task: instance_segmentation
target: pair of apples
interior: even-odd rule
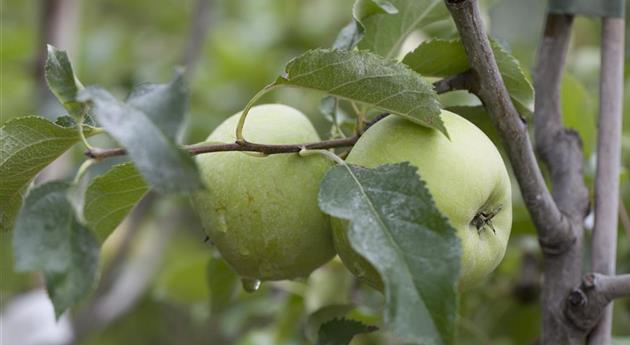
[[[263,281],[306,277],[315,269],[327,262],[337,253],[349,270],[366,283],[382,291],[383,283],[375,268],[352,248],[346,236],[347,222],[327,217],[318,207],[319,183],[333,162],[320,155],[277,154],[263,157],[241,152],[221,152],[196,156],[207,189],[193,196],[193,203],[209,236],[227,262],[245,279]],[[510,180],[500,154],[487,136],[469,121],[448,111],[442,111],[441,116],[450,135],[450,139],[438,131],[415,124],[398,116],[391,115],[372,126],[362,135],[347,157],[347,163],[372,168],[381,165],[406,161],[415,166],[433,196],[436,206],[449,220],[461,240],[462,258],[459,285],[461,290],[474,285],[494,270],[504,256],[512,221]],[[293,144],[320,141],[319,136],[306,116],[294,108],[276,103],[252,107],[244,126],[244,137],[251,142],[267,144]],[[212,142],[233,142],[240,113],[225,120],[207,139]]]

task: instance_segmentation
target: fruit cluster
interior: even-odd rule
[[[193,203],[209,236],[227,262],[248,282],[290,279],[305,277],[338,254],[348,269],[364,282],[382,291],[384,287],[377,270],[352,248],[346,235],[348,222],[329,217],[320,211],[317,198],[320,182],[333,162],[320,155],[303,156],[293,153],[264,156],[241,152],[220,152],[196,156],[206,189],[193,196]],[[504,256],[512,221],[510,180],[500,154],[487,136],[469,121],[448,111],[442,111],[441,116],[450,137],[396,116],[390,116],[370,127],[360,138],[347,157],[346,163],[372,168],[380,165],[407,161],[415,166],[433,196],[436,206],[449,220],[461,241],[462,256],[460,280],[460,290],[475,285],[495,269]],[[247,141],[265,144],[293,144],[319,141],[319,136],[306,116],[297,110],[284,105],[269,104],[252,107],[242,130]],[[208,137],[208,141],[233,142],[235,130],[241,113],[227,119]]]

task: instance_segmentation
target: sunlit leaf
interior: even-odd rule
[[[433,39],[422,43],[416,49],[405,56],[403,62],[415,71],[425,76],[442,77],[452,76],[464,72],[470,68],[469,63],[464,48],[459,39],[446,40],[440,39]],[[491,40],[491,44],[502,78],[511,97],[519,102],[525,107],[532,103],[534,91],[530,80],[519,62],[504,48],[494,40]]]
[[[454,230],[436,208],[428,190],[416,173],[416,168],[406,163],[384,165],[374,169],[369,169],[348,165],[338,166],[330,170],[322,181],[319,198],[320,208],[329,215],[349,221],[348,237],[353,248],[376,268],[384,282],[386,299],[385,320],[389,328],[397,335],[409,341],[430,345],[453,344],[457,304],[456,284],[459,274],[460,246]]]
[[[48,53],[45,65],[45,77],[50,89],[60,102],[71,114],[76,115],[81,114],[83,107],[80,103],[76,101],[78,93],[83,87],[75,75],[66,52],[58,49],[51,45],[47,45]]]
[[[355,19],[363,26],[363,37],[358,45],[359,49],[366,49],[385,57],[390,58],[397,56],[404,41],[412,32],[434,23],[451,19],[443,0],[392,0],[387,2],[389,9],[395,8],[397,12],[383,10],[382,2],[357,0],[353,11]],[[375,6],[375,3],[381,3],[381,6]]]
[[[133,165],[130,163],[124,163],[113,167],[103,175],[98,176],[92,180],[87,189],[85,195],[83,212],[87,225],[94,232],[102,243],[122,221],[129,212],[140,200],[148,191],[149,187]]]
[[[11,227],[11,221],[21,203],[21,198],[17,196],[40,171],[80,140],[77,127],[65,127],[51,122],[44,118],[35,116],[29,116],[11,119],[0,127],[0,228],[8,231]]]
[[[288,85],[318,90],[345,99],[362,103],[406,118],[421,125],[434,128],[447,135],[446,130],[439,116],[440,109],[437,97],[430,83],[404,65],[392,60],[382,58],[374,54],[364,51],[325,50],[321,49],[307,52],[291,61],[286,68],[286,74],[280,77],[275,81],[275,85]]]

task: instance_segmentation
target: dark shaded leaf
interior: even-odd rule
[[[386,295],[385,320],[389,328],[397,335],[409,341],[429,345],[453,344],[457,304],[456,283],[458,279],[461,249],[454,230],[436,208],[428,190],[416,173],[416,168],[406,163],[402,163],[369,169],[348,165],[338,166],[330,170],[322,181],[319,197],[320,208],[329,215],[349,221],[348,237],[353,248],[376,268],[384,282]]]
[[[98,242],[91,232],[77,221],[72,206],[67,198],[67,194],[72,185],[67,182],[56,181],[47,183],[35,188],[27,195],[24,208],[19,213],[15,228],[13,239],[13,250],[15,258],[15,270],[20,271],[43,271],[47,280],[47,287],[57,316],[61,315],[67,308],[75,304],[89,293],[96,281],[99,246]]]
[[[373,332],[376,328],[360,323],[362,322],[341,318],[343,319],[337,319],[324,323],[321,327],[318,333],[318,339],[316,345],[345,345],[349,344],[353,337],[358,334]]]
[[[307,323],[306,322],[305,332],[308,339],[314,342],[317,340],[317,335],[320,329],[323,324],[332,320],[345,317],[349,312],[356,308],[355,306],[350,304],[336,304],[325,306],[317,310],[308,316]]]

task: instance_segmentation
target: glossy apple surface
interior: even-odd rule
[[[242,152],[220,152],[198,155],[196,158],[206,190],[193,196],[193,203],[211,240],[229,264],[244,278],[260,280],[278,280],[305,277],[334,256],[330,219],[319,210],[317,198],[320,180],[333,163],[318,154],[302,157],[296,153],[278,154],[262,157]],[[269,104],[252,107],[244,126],[244,138],[250,142],[268,144],[293,144],[320,141],[319,136],[308,119],[298,110],[284,105]],[[235,142],[235,130],[240,112],[224,121],[208,138],[207,142]]]
[[[426,182],[438,209],[447,217],[461,239],[462,259],[459,286],[463,289],[476,285],[495,269],[504,256],[511,229],[512,217],[510,180],[504,163],[496,147],[484,133],[469,121],[451,112],[443,111],[441,115],[450,136],[450,140],[438,131],[418,125],[397,116],[390,116],[368,129],[350,152],[346,162],[369,168],[407,161],[418,168],[418,174]],[[383,291],[383,283],[375,269],[351,248],[346,235],[347,225],[344,221],[332,219],[336,249],[349,270],[371,286]]]

